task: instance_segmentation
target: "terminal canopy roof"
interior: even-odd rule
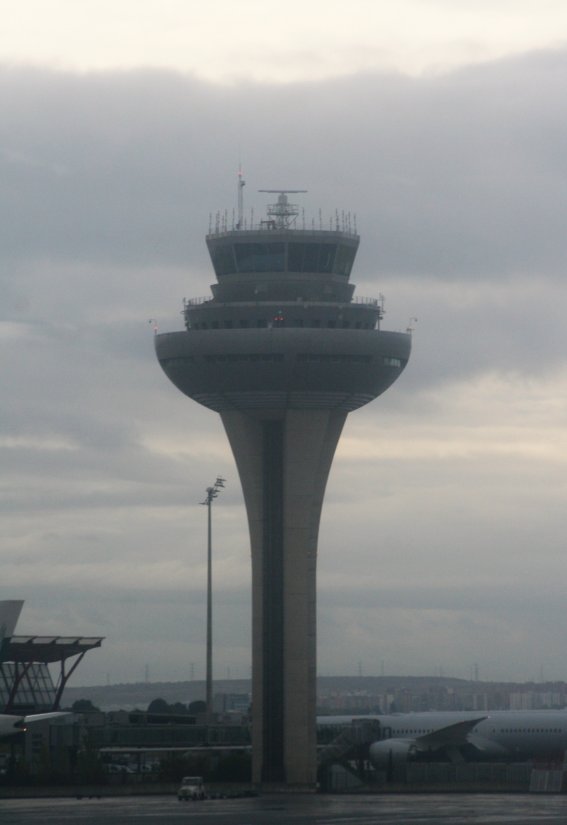
[[[87,651],[101,646],[104,637],[22,636],[13,636],[6,640],[2,650],[2,660],[6,662],[14,662],[27,663],[31,662],[48,663],[62,662],[70,657],[84,655]]]
[[[2,680],[7,691],[6,698],[1,700],[5,703],[4,713],[15,713],[24,697],[24,705],[31,700],[34,706],[38,703],[36,682],[43,681],[44,695],[41,703],[45,704],[45,696],[49,695],[52,710],[58,710],[65,687],[70,677],[89,650],[100,647],[105,637],[57,636],[29,636],[19,635],[4,639],[0,648],[0,689]],[[59,665],[59,675],[55,687],[47,666],[55,663]],[[41,681],[38,675],[38,669],[43,668]],[[70,664],[67,660],[75,658]],[[25,712],[30,712],[26,706]]]

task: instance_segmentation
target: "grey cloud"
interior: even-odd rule
[[[385,328],[406,328],[410,316],[419,316],[411,362],[395,388],[350,418],[346,432],[386,445],[428,425],[438,438],[460,424],[449,402],[455,389],[486,373],[544,381],[563,366],[566,347],[563,219],[566,195],[564,94],[566,50],[497,62],[447,75],[416,79],[376,74],[312,84],[218,87],[168,72],[70,73],[5,68],[0,74],[0,101],[4,115],[0,141],[0,171],[5,180],[0,208],[0,362],[3,378],[0,431],[3,477],[0,489],[4,527],[0,558],[5,577],[0,597],[27,597],[25,629],[107,634],[109,641],[80,678],[96,680],[96,667],[127,677],[150,656],[164,673],[186,675],[178,662],[201,657],[204,541],[203,487],[220,472],[230,480],[214,515],[222,657],[237,673],[237,658],[249,643],[249,555],[242,495],[219,418],[181,397],[155,363],[149,317],[157,316],[162,330],[181,328],[181,297],[207,293],[212,277],[204,243],[209,211],[232,207],[239,142],[247,177],[246,202],[258,212],[263,202],[256,187],[306,186],[306,213],[346,208],[357,212],[362,243],[353,278],[361,295],[387,293]],[[480,610],[488,614],[481,634],[487,657],[497,658],[490,637],[505,616],[509,633],[526,597],[536,647],[560,609],[556,591],[546,607],[545,580],[563,581],[563,467],[538,458],[458,455],[413,457],[357,458],[340,453],[332,472],[320,533],[320,655],[343,673],[356,639],[364,638],[360,656],[378,658],[376,628],[388,613],[387,654],[417,661],[443,637],[436,610],[455,618],[453,661],[471,656]],[[564,645],[557,632],[540,649],[553,657]],[[153,581],[161,563],[170,582]],[[33,439],[56,443],[43,450]],[[418,621],[430,622],[419,636]]]
[[[275,88],[248,84],[227,88],[211,86],[173,73],[143,72],[73,75],[5,69],[0,86],[0,96],[6,119],[1,160],[6,182],[2,246],[14,258],[45,254],[113,262],[206,264],[201,238],[207,212],[234,205],[228,193],[240,143],[250,170],[250,193],[256,186],[304,185],[311,190],[307,205],[356,209],[365,238],[358,267],[363,271],[377,266],[386,273],[435,273],[451,280],[478,274],[492,278],[532,272],[534,267],[557,276],[562,272],[565,247],[561,230],[566,196],[565,123],[561,104],[567,66],[565,51],[497,62],[434,78],[409,79],[390,75],[375,75]]]
[[[529,587],[526,582],[521,589],[516,586],[510,587],[504,593],[501,585],[486,585],[482,589],[463,586],[443,587],[398,587],[378,588],[370,590],[358,586],[355,590],[324,590],[320,601],[328,611],[338,608],[387,611],[393,609],[405,611],[447,611],[453,613],[505,614],[508,618],[512,615],[527,622],[534,620],[534,613],[539,622],[542,610],[549,625],[555,622],[564,608],[564,595],[560,588]]]

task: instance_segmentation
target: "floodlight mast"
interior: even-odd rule
[[[208,723],[212,722],[213,712],[213,693],[212,689],[213,681],[212,654],[212,521],[211,508],[213,500],[218,497],[219,491],[225,487],[225,479],[218,475],[213,485],[206,488],[206,498],[200,503],[208,508],[207,519],[207,610],[206,633],[206,714]]]
[[[244,209],[243,204],[243,190],[245,185],[245,181],[243,178],[241,166],[239,165],[238,177],[237,186],[237,220],[236,229],[241,230],[243,227],[243,213]]]

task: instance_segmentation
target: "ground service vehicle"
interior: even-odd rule
[[[202,777],[198,776],[188,776],[183,778],[180,786],[177,792],[178,799],[179,801],[202,800],[206,798],[206,792]]]

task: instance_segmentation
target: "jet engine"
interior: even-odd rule
[[[25,728],[25,721],[23,716],[17,716],[0,714],[0,736],[7,736],[12,734],[21,733]]]
[[[395,765],[400,765],[405,764],[410,757],[415,753],[415,746],[414,742],[410,740],[396,739],[391,738],[372,743],[369,749],[369,758],[375,768],[382,770],[388,769]]]

